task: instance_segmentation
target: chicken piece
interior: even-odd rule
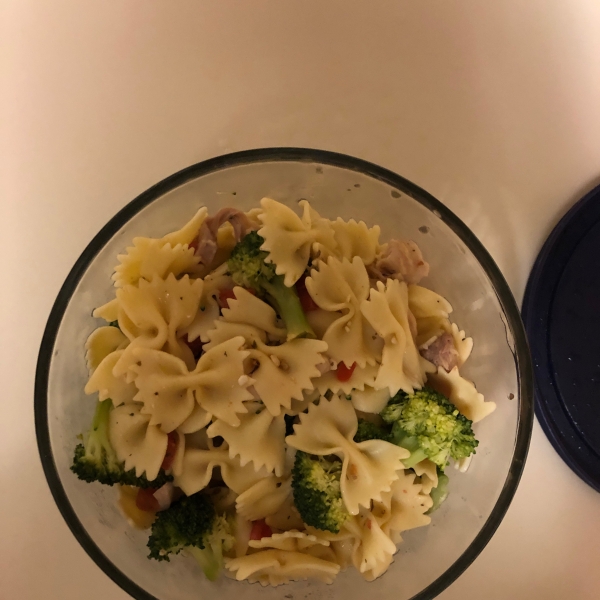
[[[408,284],[416,284],[429,273],[429,264],[425,261],[419,248],[415,242],[411,241],[402,241],[393,239],[389,241],[381,255],[371,264],[366,267],[372,279],[383,281],[387,279],[395,279],[404,281]]]
[[[420,350],[421,355],[437,367],[441,367],[449,373],[458,363],[459,356],[452,335],[446,332],[438,337],[424,349]]]
[[[214,216],[205,219],[200,228],[198,235],[198,240],[196,246],[196,255],[200,257],[200,262],[205,265],[209,265],[214,258],[217,251],[217,233],[219,229],[224,223],[229,222],[233,228],[234,236],[237,243],[245,236],[248,231],[256,228],[245,213],[231,207],[227,207],[219,210]]]

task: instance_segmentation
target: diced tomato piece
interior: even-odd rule
[[[301,305],[304,312],[308,312],[318,310],[319,306],[314,302],[307,289],[305,283],[306,276],[304,276],[297,281],[295,285],[296,291],[300,300]]]
[[[352,367],[347,367],[344,362],[340,362],[337,367],[336,374],[337,379],[341,382],[347,382],[351,378],[355,368],[356,368],[356,361],[350,366]]]
[[[267,525],[264,519],[260,519],[262,520],[253,521],[251,530],[250,535],[250,540],[259,540],[265,537],[272,537],[272,530],[269,525]]]
[[[179,435],[174,431],[168,434],[166,454],[160,467],[165,471],[170,469],[174,461],[178,446],[179,440]]]
[[[233,289],[223,289],[219,291],[219,296],[218,300],[221,308],[229,308],[229,302],[228,304],[229,299],[235,299],[235,295]]]
[[[144,489],[140,488],[137,493],[136,500],[136,507],[141,510],[147,512],[157,512],[160,508],[158,500],[154,496],[154,494],[157,490],[153,488],[148,488]]]

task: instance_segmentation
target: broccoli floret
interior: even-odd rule
[[[98,403],[90,430],[87,434],[83,444],[78,444],[75,449],[73,462],[71,469],[79,479],[88,482],[97,482],[111,486],[115,484],[134,486],[142,488],[159,488],[167,482],[172,480],[172,477],[161,470],[155,480],[149,481],[145,475],[137,477],[134,469],[125,472],[123,463],[119,461],[110,443],[108,434],[109,424],[109,416],[112,409],[112,400],[108,399]]]
[[[475,452],[478,442],[475,438],[472,428],[472,422],[459,412],[457,408],[443,395],[429,388],[424,388],[409,395],[401,391],[392,398],[380,414],[385,422],[392,425],[391,441],[411,452],[411,456],[403,461],[405,467],[409,468],[428,457],[443,471],[450,457],[456,460],[466,457]]]
[[[299,450],[296,454],[292,475],[292,488],[295,505],[304,523],[319,529],[337,533],[349,515],[344,505],[341,495],[340,481],[342,465],[339,461],[331,462],[321,457],[314,457]]]
[[[390,439],[390,432],[389,427],[378,425],[372,422],[359,418],[358,421],[358,428],[353,440],[358,443],[369,440],[378,439],[389,441]]]
[[[184,548],[197,560],[208,579],[213,581],[217,578],[223,563],[223,554],[232,549],[235,541],[232,522],[227,516],[218,514],[209,496],[202,491],[188,497],[184,497],[170,506],[167,510],[157,513],[157,517],[152,526],[151,534],[147,544],[150,552],[147,558],[170,561],[169,554],[177,554]]]
[[[228,262],[228,269],[235,283],[240,286],[253,289],[273,305],[280,315],[287,329],[287,339],[289,340],[299,337],[315,338],[316,337],[305,316],[297,293],[294,287],[287,287],[284,283],[284,279],[281,275],[277,275],[274,264],[265,262],[268,253],[260,249],[265,240],[257,232],[253,231],[245,236],[233,249]]]
[[[433,501],[432,507],[428,510],[426,514],[430,514],[437,510],[441,504],[445,501],[448,495],[448,486],[449,480],[448,476],[438,471],[438,485],[432,489],[430,495]]]

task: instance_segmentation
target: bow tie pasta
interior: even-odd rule
[[[136,285],[140,279],[151,280],[155,277],[164,278],[169,274],[177,276],[190,271],[198,264],[199,258],[195,256],[194,249],[189,246],[198,233],[203,222],[207,216],[207,209],[203,206],[186,225],[181,229],[158,239],[139,237],[134,238],[132,246],[127,248],[126,254],[117,255],[119,263],[115,268],[113,279],[115,287],[123,287],[127,285]]]
[[[94,330],[87,340],[85,345],[86,351],[86,362],[90,373],[94,371],[108,355],[117,350],[122,349],[129,344],[129,340],[121,331],[118,327],[105,326]]]
[[[276,264],[276,273],[284,276],[285,283],[289,288],[299,279],[307,267],[310,257],[313,244],[318,244],[329,248],[335,246],[334,232],[329,221],[320,217],[305,200],[300,202],[303,212],[302,218],[298,217],[290,208],[269,198],[262,198],[261,205],[263,212],[259,217],[264,226],[258,232],[265,239],[262,249],[268,252],[268,261]]]
[[[408,293],[406,283],[390,279],[384,284],[378,281],[376,289],[371,289],[369,299],[361,302],[361,312],[377,333],[384,341],[381,363],[374,386],[376,389],[388,388],[393,396],[400,390],[410,393],[415,389],[419,389],[423,386],[425,379],[419,355],[410,328],[409,322]]]
[[[323,310],[343,313],[331,323],[323,335],[323,339],[328,345],[328,354],[336,363],[342,362],[349,366],[355,363],[361,368],[367,365],[374,365],[378,360],[376,343],[374,343],[375,332],[363,318],[361,311],[361,303],[367,300],[369,293],[369,278],[363,262],[356,256],[351,262],[346,259],[341,261],[331,256],[326,263],[320,261],[318,270],[312,269],[310,277],[306,277],[306,287],[313,301]]]
[[[137,477],[145,473],[148,480],[153,480],[157,477],[167,449],[168,437],[159,427],[150,424],[150,417],[141,413],[141,408],[139,404],[124,405],[114,409],[110,415],[110,441],[119,459],[125,463],[125,470],[135,468]]]
[[[122,486],[120,507],[137,527],[150,527],[149,558],[165,561],[183,549],[197,560],[207,578],[214,580],[222,569],[232,579],[274,586],[309,579],[330,584],[343,569],[354,567],[367,582],[382,576],[392,563],[403,531],[429,525],[432,513],[452,490],[445,469],[451,462],[464,473],[478,444],[472,426],[496,408],[459,371],[473,350],[473,340],[448,319],[453,307],[444,297],[418,283],[430,270],[417,245],[409,240],[380,241],[381,227],[361,221],[323,218],[305,199],[298,203],[300,214],[281,202],[263,197],[259,207],[246,212],[224,206],[212,216],[202,207],[183,228],[158,238],[137,237],[118,259],[111,288],[114,297],[93,311],[93,317],[105,321],[87,337],[83,358],[90,374],[84,392],[98,396],[92,427],[75,448],[72,470],[82,481]]]
[[[320,456],[334,454],[342,460],[341,485],[341,494],[346,508],[351,515],[357,514],[360,506],[369,506],[371,501],[380,499],[383,492],[389,491],[392,482],[398,478],[398,470],[403,468],[401,460],[410,456],[406,450],[383,440],[369,440],[359,443],[352,441],[358,427],[356,412],[349,401],[339,396],[334,396],[330,401],[322,397],[318,405],[311,406],[307,413],[300,415],[300,424],[294,426],[294,434],[285,439],[289,445],[304,452]]]
[[[203,283],[201,279],[191,280],[187,275],[178,280],[171,273],[166,280],[155,278],[150,282],[141,279],[138,286],[129,285],[116,291],[119,304],[118,319],[119,327],[131,342],[116,368],[115,374],[124,374],[130,365],[132,355],[137,347],[142,347],[165,351],[181,359],[190,367],[194,365],[194,359],[192,351],[182,340],[183,331],[189,326],[198,310],[202,293]]]
[[[268,471],[273,471],[278,477],[283,474],[285,459],[285,424],[283,415],[274,417],[267,409],[256,414],[252,412],[238,416],[239,422],[235,427],[217,418],[208,429],[207,433],[212,438],[220,435],[228,444],[231,456],[239,456],[242,467],[252,461],[256,470],[263,467]]]
[[[355,257],[359,257],[365,265],[371,264],[375,259],[379,246],[380,226],[375,226],[369,229],[363,221],[357,223],[353,218],[347,222],[338,217],[338,219],[330,223],[334,233],[335,246],[328,246],[323,244],[315,243],[314,247],[320,259],[326,261],[328,257],[332,255],[341,260],[345,258],[350,261]]]
[[[455,323],[451,323],[448,318],[453,309],[449,302],[441,296],[426,288],[416,285],[408,285],[408,298],[410,311],[416,320],[416,343],[422,356],[433,364],[432,373],[437,367],[442,367],[448,372],[455,366],[461,366],[468,358],[473,348],[473,339],[466,337],[465,331],[460,331]]]
[[[211,481],[214,469],[219,468],[222,481],[237,494],[241,494],[250,488],[259,481],[270,475],[265,469],[257,471],[251,463],[241,467],[239,459],[231,457],[226,444],[220,447],[206,450],[194,448],[186,448],[183,458],[180,473],[175,479],[175,484],[182,489],[184,493],[190,496],[207,487]]]
[[[93,372],[84,389],[86,394],[91,394],[98,393],[100,401],[111,399],[115,407],[124,404],[128,404],[134,401],[137,391],[136,385],[126,379],[125,375],[114,376],[114,371],[116,366],[122,359],[125,350],[115,350],[109,354],[104,358]]]
[[[206,333],[215,326],[213,325],[220,315],[220,308],[218,299],[220,290],[229,289],[233,287],[233,280],[228,274],[227,269],[227,265],[223,264],[205,277],[204,276],[203,283],[202,296],[200,302],[199,308],[192,321],[183,331],[189,342],[199,339],[203,343],[209,342]]]
[[[172,431],[185,422],[191,415],[196,403],[207,412],[228,423],[238,426],[240,422],[238,414],[247,412],[244,402],[254,398],[240,382],[243,375],[243,363],[249,352],[241,350],[243,339],[237,336],[210,349],[199,360],[194,370],[190,372],[183,361],[165,352],[140,347],[133,353],[137,361],[131,368],[136,386],[139,390],[135,400],[144,404],[142,412],[151,415],[151,423],[160,425],[167,432]]]
[[[290,410],[293,400],[303,400],[305,390],[314,390],[313,379],[318,377],[321,373],[317,366],[324,362],[323,353],[328,349],[325,341],[299,338],[281,343],[285,338],[285,331],[277,325],[275,311],[264,302],[237,286],[233,291],[234,297],[220,319],[215,322],[215,328],[207,333],[210,342],[204,348],[209,349],[235,336],[240,336],[244,338],[250,361],[249,375],[252,379],[252,386],[258,397],[273,416],[278,416],[282,409]],[[278,345],[266,344],[271,340],[279,343]]]
[[[235,575],[235,579],[239,581],[259,582],[264,586],[268,585],[276,586],[294,581],[299,581],[307,579],[316,579],[326,583],[331,583],[340,570],[340,566],[336,563],[303,553],[276,549],[268,549],[256,553],[233,559],[226,559],[225,564],[226,568]]]

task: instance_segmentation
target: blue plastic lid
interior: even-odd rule
[[[532,269],[523,301],[522,315],[528,337],[533,360],[536,384],[536,416],[551,443],[570,468],[594,489],[600,492],[600,185],[577,202],[561,220],[547,239]]]

